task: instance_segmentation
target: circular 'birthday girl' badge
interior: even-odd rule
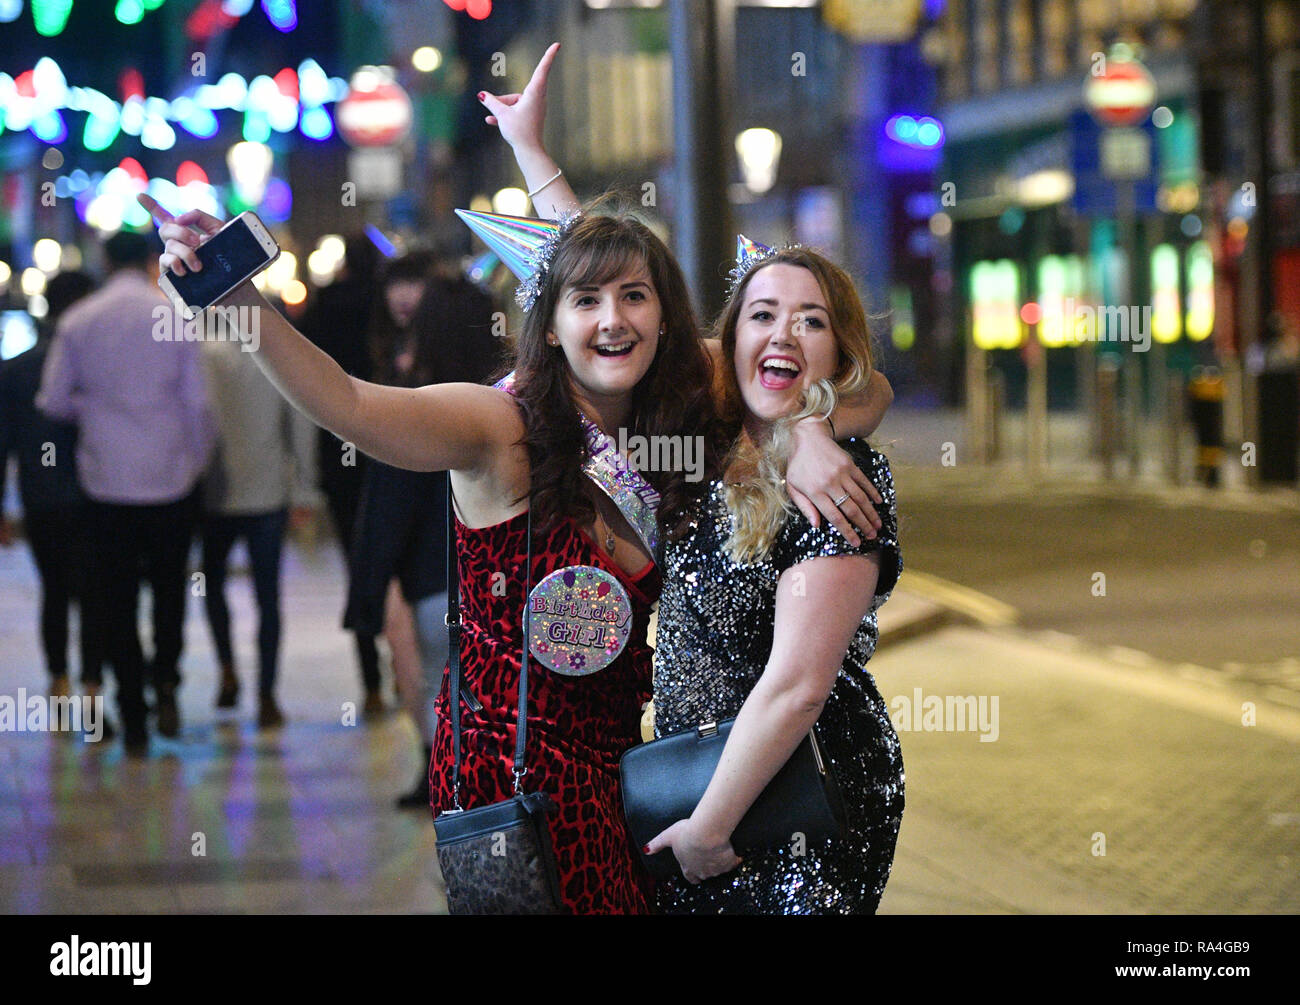
[[[529,596],[529,646],[533,658],[557,673],[570,676],[586,676],[605,668],[623,651],[631,632],[633,615],[631,602],[622,584],[611,574],[593,566],[571,566],[552,573],[539,582]]]

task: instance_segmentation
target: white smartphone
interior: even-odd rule
[[[203,266],[198,272],[187,271],[182,277],[169,269],[160,275],[158,284],[180,312],[188,319],[219,301],[242,283],[263,270],[278,258],[281,248],[255,213],[247,210],[231,220],[196,249],[196,254]]]

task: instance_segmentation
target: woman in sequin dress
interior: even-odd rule
[[[655,654],[655,734],[662,736],[731,717],[737,717],[715,775],[694,813],[649,842],[649,854],[671,847],[685,876],[659,885],[658,908],[667,913],[836,914],[875,912],[888,879],[903,809],[903,766],[897,736],[874,680],[864,668],[878,640],[875,612],[891,591],[901,570],[893,487],[886,458],[855,439],[846,448],[881,492],[879,535],[854,547],[835,531],[818,529],[784,504],[779,473],[790,420],[827,412],[837,394],[858,390],[871,367],[868,324],[850,278],[819,254],[799,248],[776,252],[745,275],[718,323],[725,355],[732,360],[729,406],[743,426],[722,479],[713,482],[689,514],[689,533],[666,545]],[[844,792],[849,824],[847,836],[806,845],[794,834],[790,844],[736,855],[728,840],[740,819],[814,724]]]

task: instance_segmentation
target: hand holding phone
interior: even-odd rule
[[[182,313],[189,317],[220,301],[241,284],[271,264],[279,255],[280,249],[266,227],[253,212],[242,213],[226,224],[197,209],[174,217],[149,196],[141,194],[137,199],[159,225],[159,234],[165,243],[160,262],[163,270],[158,284]]]

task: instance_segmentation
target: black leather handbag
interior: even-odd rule
[[[529,514],[524,616],[516,746],[513,765],[514,797],[485,806],[467,809],[460,806],[461,703],[481,707],[470,691],[462,690],[459,647],[461,629],[458,592],[459,563],[452,531],[454,511],[448,487],[448,574],[449,688],[453,743],[453,808],[434,818],[437,853],[451,915],[516,914],[564,914],[553,846],[546,817],[557,808],[546,792],[524,792],[529,634],[527,595],[531,578],[531,506]]]
[[[691,816],[710,783],[735,720],[731,718],[632,747],[621,758],[620,767],[625,815],[638,850],[672,824]],[[813,729],[754,802],[732,835],[731,842],[737,852],[788,845],[802,838],[809,843],[843,835],[848,825],[841,790]],[[682,875],[671,848],[642,858],[653,877],[664,878]]]

